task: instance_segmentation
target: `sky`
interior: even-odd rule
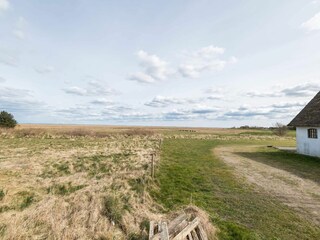
[[[287,124],[320,89],[320,0],[270,0],[266,1],[248,0],[164,0],[160,1],[140,0],[119,0],[115,1],[89,0],[57,0],[53,1],[33,0],[0,0],[0,110],[12,112],[19,123],[86,124],[211,127],[272,126],[277,122]]]

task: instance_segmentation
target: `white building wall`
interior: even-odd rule
[[[307,155],[320,157],[320,128],[316,128],[318,131],[318,138],[316,139],[308,138],[308,129],[314,127],[297,127],[296,131],[297,147],[297,152],[303,154]]]

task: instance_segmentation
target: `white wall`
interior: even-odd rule
[[[308,138],[308,129],[313,127],[297,127],[296,131],[297,145],[297,151],[302,154],[320,157],[320,128],[315,128],[318,129],[318,137],[319,138],[315,139]]]

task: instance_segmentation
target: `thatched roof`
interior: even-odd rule
[[[303,127],[320,127],[320,91],[305,107],[289,124],[288,126]]]

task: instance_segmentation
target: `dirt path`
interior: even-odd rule
[[[239,155],[236,153],[245,151],[248,152],[256,151],[257,146],[250,146],[246,147],[242,146],[222,146],[214,149],[214,154],[234,168],[236,175],[256,187],[256,191],[263,191],[277,197],[280,201],[296,210],[302,216],[320,226],[320,185],[310,180],[299,177],[289,172],[261,163]]]

